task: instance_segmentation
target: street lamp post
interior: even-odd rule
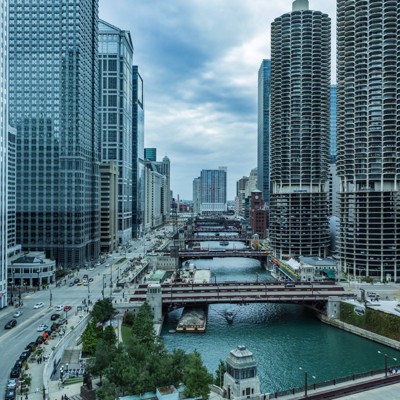
[[[299,371],[300,370],[304,371],[304,396],[307,397],[308,389],[308,371],[303,369],[302,367],[299,367]],[[316,377],[312,375],[310,376],[314,379],[316,379]]]
[[[384,355],[385,369],[385,377],[387,377],[388,369],[388,355],[385,353],[380,352],[382,351],[377,351],[379,354]],[[391,357],[394,361],[397,361],[397,358]]]
[[[40,270],[37,270],[38,278],[38,284],[37,287],[38,285],[38,290],[40,290]]]
[[[103,274],[103,278],[102,293],[102,297],[104,301],[104,295],[105,281],[105,276],[107,275]]]

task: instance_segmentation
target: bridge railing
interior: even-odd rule
[[[326,381],[314,383],[307,386],[307,391],[309,392],[338,385],[349,382],[354,382],[363,379],[385,374],[385,369],[378,369],[376,370],[372,370],[365,372],[332,379]],[[306,387],[303,386],[272,393],[270,394],[270,398],[276,398],[303,393],[304,393]],[[393,369],[396,367],[392,367]]]

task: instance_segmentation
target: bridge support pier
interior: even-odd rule
[[[149,304],[151,308],[154,315],[154,317],[153,321],[156,323],[161,323],[162,321],[162,299],[161,286],[158,282],[153,284],[149,284],[148,286],[147,295],[147,301]]]
[[[328,318],[333,319],[338,319],[340,316],[340,305],[341,299],[338,297],[329,297],[326,308],[326,313]]]

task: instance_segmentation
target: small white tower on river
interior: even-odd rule
[[[260,388],[260,381],[257,375],[256,361],[253,355],[253,353],[246,349],[244,345],[240,345],[235,349],[231,350],[227,360],[227,371],[224,375],[223,387],[228,399],[259,399],[261,395]]]

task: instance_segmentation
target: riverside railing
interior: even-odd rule
[[[385,376],[385,369],[378,369],[362,373],[354,374],[343,377],[336,378],[321,382],[317,382],[309,385],[307,385],[307,392],[311,394],[313,391],[329,387],[334,387],[343,383],[361,381],[362,379],[374,377],[381,375]],[[271,393],[269,397],[271,399],[298,394],[304,394],[306,389],[304,385],[303,386],[289,389],[287,390]],[[392,366],[391,370],[395,372],[396,366]],[[400,370],[398,365],[396,369]],[[399,371],[398,375],[400,375],[400,371]]]

